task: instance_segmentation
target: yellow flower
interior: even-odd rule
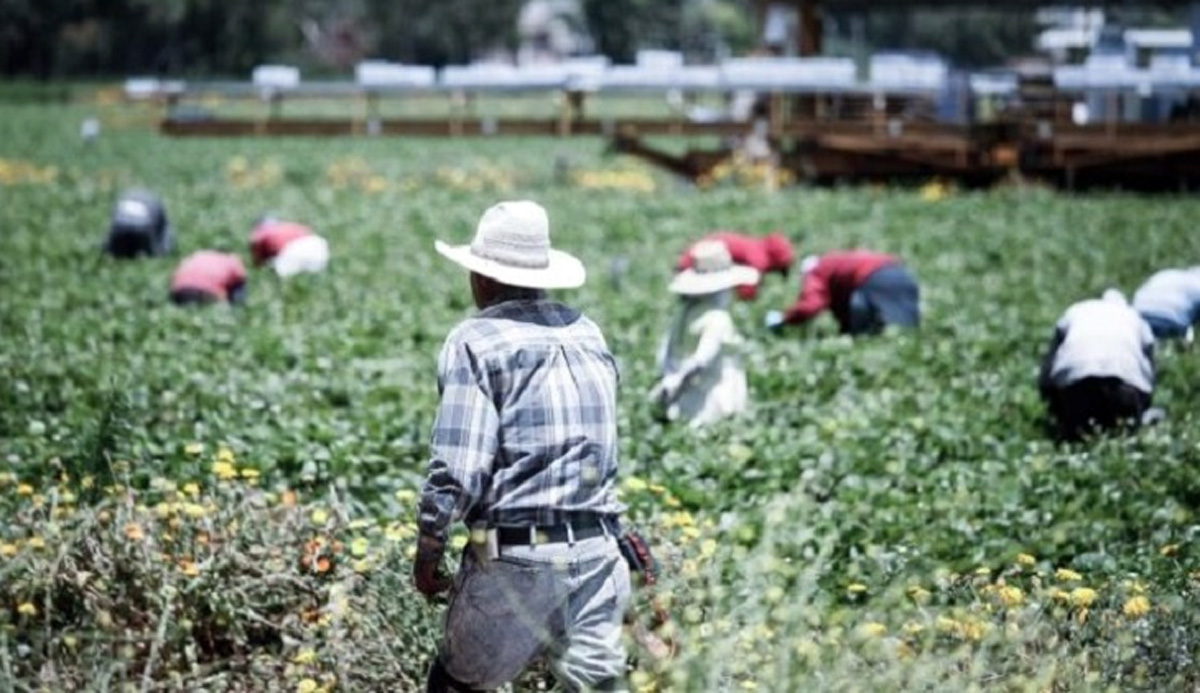
[[[311,513],[310,518],[311,522],[315,525],[324,525],[328,519],[328,513],[322,509],[316,509]]]
[[[1179,549],[1179,544],[1169,544],[1161,547],[1159,551],[1161,556],[1168,557],[1173,556],[1177,554]]]
[[[1128,599],[1124,604],[1122,608],[1122,612],[1126,617],[1133,618],[1140,618],[1149,612],[1150,608],[1150,603],[1147,597],[1141,595],[1137,595]]]
[[[868,591],[868,587],[861,583],[852,583],[846,587],[847,593],[854,594],[859,594],[864,593]]]
[[[1019,553],[1016,557],[1017,564],[1027,567],[1031,567],[1036,564],[1036,558],[1032,555],[1025,553]]]
[[[416,493],[411,489],[403,488],[396,491],[394,495],[397,501],[403,504],[410,504],[416,500]]]
[[[298,664],[310,664],[316,661],[316,654],[314,650],[310,649],[303,649],[296,654],[292,659],[292,662]]]
[[[944,184],[939,181],[931,181],[920,188],[920,197],[923,201],[930,202],[936,202],[946,197],[948,193],[948,189]]]
[[[203,445],[197,442],[193,442],[186,445],[184,449],[185,453],[192,456],[196,456],[200,455],[203,451]]]
[[[14,556],[18,553],[19,549],[18,545],[11,543],[0,543],[0,556],[6,557],[10,557]]]
[[[987,567],[979,567],[974,571],[976,576],[983,576],[985,577],[991,574],[991,569]]]
[[[887,633],[887,628],[884,624],[877,622],[868,622],[861,625],[858,630],[859,634],[864,637],[871,638],[876,638],[881,637]]]
[[[1007,607],[1013,607],[1020,606],[1024,601],[1024,593],[1019,587],[1013,586],[1001,586],[996,591],[997,597],[1002,604]]]
[[[198,484],[194,482],[187,482],[183,487],[183,492],[192,497],[196,497],[200,495],[201,490]]]
[[[666,515],[663,522],[666,527],[688,527],[694,525],[694,520],[690,512],[684,511],[678,511]]]
[[[956,632],[961,626],[957,620],[944,616],[938,616],[936,620],[936,627],[939,631],[946,632]]]
[[[44,539],[40,536],[35,535],[27,540],[26,545],[33,549],[44,549],[46,545]]]
[[[182,505],[182,507],[184,514],[191,518],[196,519],[204,517],[207,513],[207,509],[203,505],[195,503],[186,503]]]
[[[298,682],[296,689],[296,693],[316,693],[319,687],[316,681],[310,678],[305,678]]]
[[[361,574],[369,572],[372,566],[370,559],[362,559],[354,562],[352,565],[354,572]]]
[[[925,627],[920,623],[909,621],[902,626],[902,630],[906,635],[915,636],[924,631]]]
[[[230,462],[220,460],[214,462],[211,469],[212,473],[222,480],[230,480],[235,479],[238,475],[237,471],[234,465]]]
[[[254,480],[260,478],[260,471],[256,469],[250,468],[243,468],[240,470],[240,474],[243,479]]]
[[[1082,577],[1078,572],[1065,568],[1058,568],[1055,573],[1056,578],[1063,581],[1078,581],[1082,579]]]
[[[18,613],[25,616],[37,616],[38,611],[35,605],[29,602],[22,602],[17,609]]]
[[[929,591],[918,585],[913,585],[907,588],[906,592],[910,599],[918,603],[923,603],[927,602],[931,595]]]
[[[126,537],[131,540],[136,541],[142,540],[145,536],[142,527],[136,523],[127,523],[123,530]]]
[[[629,476],[622,483],[623,490],[630,492],[637,492],[646,490],[648,486],[647,482],[639,477],[635,476]]]
[[[1093,589],[1085,587],[1078,587],[1071,591],[1070,596],[1070,600],[1073,605],[1081,607],[1088,607],[1093,603],[1097,596],[1097,592]]]
[[[182,559],[179,563],[179,569],[182,574],[189,577],[194,577],[199,575],[199,569],[193,561],[186,559]]]
[[[384,535],[387,540],[393,542],[399,542],[409,538],[415,534],[415,530],[412,526],[393,523],[385,528]]]
[[[634,670],[629,677],[630,683],[637,693],[654,693],[658,690],[656,684],[649,674],[644,671],[638,670]]]
[[[29,496],[33,495],[35,490],[34,487],[29,484],[25,483],[20,483],[17,487],[16,491],[18,495],[25,496]]]
[[[358,537],[351,541],[350,546],[350,552],[352,556],[361,558],[361,557],[365,556],[369,548],[369,541],[364,537]],[[461,537],[464,539],[464,546],[465,544],[465,537]],[[462,547],[454,547],[458,549]]]

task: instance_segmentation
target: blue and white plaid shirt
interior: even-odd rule
[[[512,300],[488,307],[455,327],[444,343],[438,363],[440,403],[432,434],[431,459],[418,511],[421,534],[445,539],[449,525],[460,517],[470,524],[518,526],[562,524],[568,513],[619,514],[623,509],[616,498],[617,446],[617,367],[598,326],[576,310],[549,300]]]

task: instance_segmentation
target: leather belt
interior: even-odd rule
[[[560,524],[519,527],[503,526],[495,528],[498,544],[503,545],[531,545],[551,543],[562,543],[574,540],[578,541],[604,535],[617,536],[614,529],[601,515]]]

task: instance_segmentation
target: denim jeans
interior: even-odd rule
[[[499,559],[481,560],[470,546],[465,551],[447,614],[445,636],[438,655],[443,668],[458,682],[475,689],[495,689],[513,680],[537,657],[547,657],[560,684],[570,691],[591,690],[625,691],[626,652],[622,640],[622,621],[630,599],[630,574],[614,537],[601,536],[573,542],[501,547]]]
[[[1180,339],[1186,336],[1190,325],[1182,325],[1173,320],[1149,314],[1142,314],[1142,318],[1150,327],[1156,339],[1160,340],[1173,339]]]
[[[842,326],[845,333],[856,335],[879,333],[887,324],[908,327],[918,327],[920,319],[919,312],[919,287],[909,271],[902,266],[888,266],[879,269],[870,275],[863,285],[852,293],[849,302],[849,321]]]

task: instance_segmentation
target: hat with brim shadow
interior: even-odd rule
[[[451,245],[439,240],[434,243],[438,253],[466,269],[510,286],[537,289],[556,289],[577,288],[585,283],[586,271],[582,263],[571,254],[550,248],[548,215],[543,207],[532,201],[507,201],[496,204],[484,212],[477,226],[474,240],[468,245]]]
[[[701,295],[714,293],[738,286],[758,284],[760,273],[752,267],[734,264],[724,243],[717,241],[701,241],[692,248],[691,254],[693,262],[691,267],[677,274],[672,280],[668,288],[673,293],[684,295]]]

